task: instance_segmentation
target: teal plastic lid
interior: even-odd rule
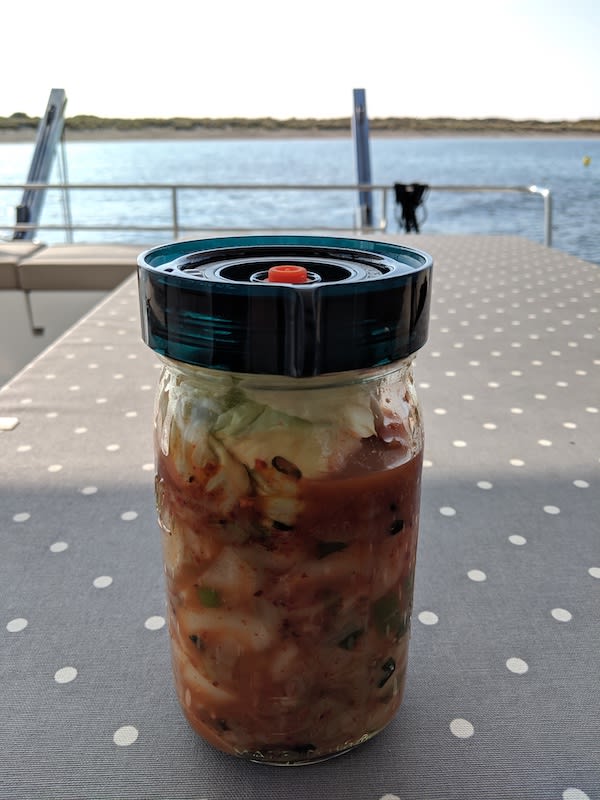
[[[428,333],[432,257],[419,250],[386,242],[326,236],[270,235],[210,238],[162,245],[139,255],[138,271],[143,340],[157,353],[185,363],[234,372],[305,377],[384,365],[410,356],[425,344]]]

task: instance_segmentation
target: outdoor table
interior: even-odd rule
[[[126,281],[0,391],[0,715],[0,798],[4,800],[61,799],[259,800],[600,800],[600,267],[518,237],[381,235],[429,251],[434,259],[430,338],[414,362],[426,433],[419,545],[407,687],[404,702],[395,720],[376,737],[347,754],[315,765],[284,769],[238,760],[206,745],[186,724],[172,684],[160,542],[154,504],[152,434],[153,401],[160,360],[142,343],[135,276]]]

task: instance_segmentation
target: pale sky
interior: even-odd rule
[[[6,0],[2,3],[0,59],[0,117],[21,111],[35,117],[43,114],[52,87],[66,90],[68,117],[80,114],[115,117],[310,117],[325,118],[351,116],[353,88],[365,88],[369,117],[402,116],[498,117],[552,119],[600,118],[600,0],[278,0],[78,0]]]

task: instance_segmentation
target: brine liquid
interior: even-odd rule
[[[405,682],[419,513],[421,453],[392,468],[310,480],[293,474],[295,513],[290,519],[288,494],[267,497],[270,520],[265,521],[265,498],[252,493],[228,510],[219,509],[218,496],[207,496],[207,486],[177,471],[168,457],[158,451],[157,497],[163,538],[174,673],[179,700],[190,724],[202,737],[228,753],[265,762],[287,764],[314,762],[344,751],[376,734],[393,718],[401,702]]]

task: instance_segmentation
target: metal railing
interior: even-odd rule
[[[285,226],[285,230],[308,230],[317,227],[321,230],[386,231],[388,226],[389,195],[394,193],[394,185],[374,184],[251,184],[242,183],[220,184],[180,184],[158,183],[129,184],[99,183],[94,184],[62,183],[26,183],[22,184],[0,184],[0,190],[49,190],[61,192],[65,222],[58,224],[36,224],[16,223],[12,225],[0,225],[0,229],[12,234],[25,231],[57,230],[64,231],[68,242],[72,242],[74,231],[103,232],[129,232],[168,233],[176,239],[186,234],[205,230],[216,231],[220,230],[235,231],[253,230],[258,226],[238,227],[208,227],[200,225],[186,225],[181,222],[181,192],[201,191],[308,192],[340,191],[356,193],[370,191],[378,194],[380,212],[378,222],[367,228],[361,224],[359,213],[351,227],[313,225],[308,228],[300,228]],[[104,191],[111,190],[164,192],[169,199],[171,223],[165,225],[143,224],[136,225],[102,224],[95,225],[75,224],[71,218],[69,192],[74,191]],[[428,190],[436,192],[477,193],[518,193],[542,197],[544,212],[544,242],[549,248],[552,244],[552,195],[549,189],[536,186],[466,185],[429,185]]]

